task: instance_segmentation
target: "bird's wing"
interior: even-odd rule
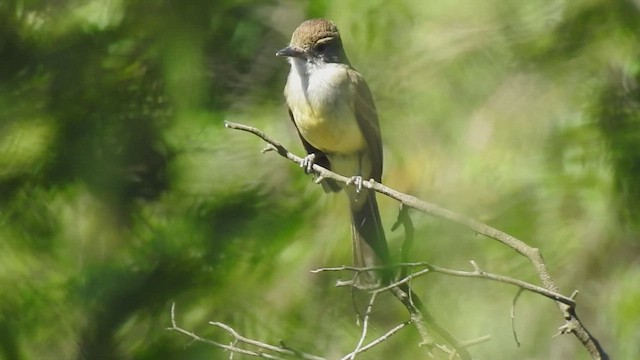
[[[370,90],[364,78],[356,71],[352,69],[349,72],[352,82],[356,86],[354,105],[356,117],[358,124],[367,144],[367,151],[371,162],[372,170],[370,177],[379,182],[381,181],[383,162],[383,156],[381,136],[378,117]]]

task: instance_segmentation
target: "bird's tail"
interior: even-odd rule
[[[389,265],[390,261],[390,257],[374,191],[363,189],[360,193],[355,196],[350,196],[351,217],[353,249],[353,262],[356,267],[376,267]],[[355,286],[361,288],[370,288],[388,284],[392,278],[392,272],[389,268],[377,271],[373,271],[361,272],[355,280]]]

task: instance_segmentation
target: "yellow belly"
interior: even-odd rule
[[[313,109],[310,107],[300,107],[291,109],[294,117],[294,120],[301,134],[309,143],[323,152],[332,153],[341,153],[346,154],[361,151],[365,146],[365,142],[353,112],[349,107],[337,105],[333,109]]]
[[[366,144],[354,113],[354,90],[347,74],[347,66],[327,66],[321,69],[316,69],[313,76],[306,77],[295,71],[291,72],[285,93],[297,127],[302,135],[310,144],[326,153],[337,153],[348,154],[360,151],[365,148]]]

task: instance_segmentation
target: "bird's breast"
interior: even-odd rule
[[[348,66],[337,64],[326,64],[322,67],[307,69],[292,63],[292,67],[285,92],[288,104],[299,132],[312,145],[325,153],[340,153],[347,154],[360,151],[366,144],[356,118],[354,106],[355,88],[348,75]]]

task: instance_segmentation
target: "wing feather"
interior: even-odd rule
[[[374,103],[371,92],[364,78],[356,71],[352,69],[348,72],[356,88],[356,94],[354,102],[356,117],[360,128],[367,143],[367,154],[370,158],[372,169],[371,178],[378,182],[381,182],[383,163],[383,154],[381,136],[379,122],[376,109]]]

